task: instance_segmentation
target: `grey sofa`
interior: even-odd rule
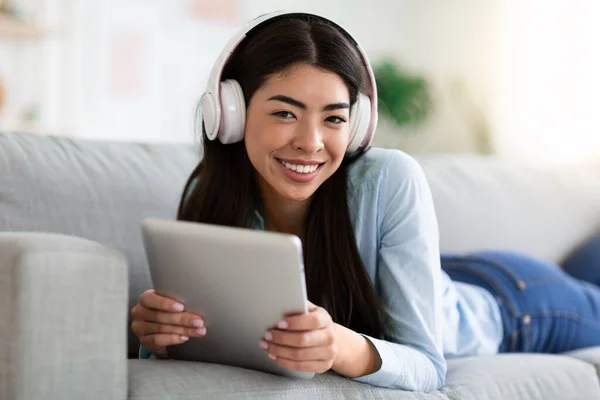
[[[142,291],[151,287],[138,223],[146,216],[173,218],[185,179],[199,157],[194,146],[179,144],[146,144],[119,142],[99,142],[17,133],[0,133],[0,399],[208,399],[219,398],[288,399],[488,399],[600,399],[600,348],[587,349],[563,355],[515,354],[450,360],[446,387],[433,393],[415,393],[382,389],[357,383],[328,372],[310,381],[298,381],[259,372],[217,365],[160,360],[136,360],[138,344],[129,327],[129,311]],[[550,170],[517,164],[490,157],[464,156],[418,157],[430,181],[440,224],[442,250],[469,250],[486,247],[519,249],[558,263],[581,242],[600,229],[600,167],[594,166]]]

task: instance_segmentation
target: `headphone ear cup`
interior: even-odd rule
[[[351,153],[357,151],[360,147],[367,135],[370,123],[371,113],[371,105],[370,98],[366,95],[360,92],[359,92],[355,103],[352,107],[350,114],[350,137],[347,152]]]
[[[209,140],[215,140],[217,133],[218,108],[213,95],[209,91],[202,96],[201,100],[202,120],[204,129]]]
[[[244,136],[246,110],[244,97],[242,89],[238,82],[232,79],[228,79],[220,83],[220,96],[222,119],[221,127],[218,133],[218,137],[221,143],[226,144],[236,143],[242,140]]]

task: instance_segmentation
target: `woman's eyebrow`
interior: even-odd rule
[[[299,101],[288,96],[282,95],[276,95],[267,99],[267,101],[279,101],[284,102],[293,106],[306,110],[307,108],[306,104]],[[327,105],[322,108],[322,111],[330,111],[340,109],[350,108],[350,104],[343,102],[335,103]]]
[[[335,103],[327,105],[324,107],[323,107],[322,111],[330,111],[340,109],[349,109],[350,107],[351,106],[347,103],[343,102],[339,103]]]
[[[266,101],[273,101],[271,100],[284,102],[290,104],[290,105],[298,107],[304,110],[308,109],[307,108],[306,104],[303,103],[290,97],[283,95],[276,95],[271,97]]]

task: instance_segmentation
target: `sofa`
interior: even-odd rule
[[[130,330],[130,311],[143,291],[152,287],[141,236],[140,221],[145,217],[174,218],[185,180],[201,155],[195,145],[175,143],[153,143],[107,142],[15,132],[0,132],[0,399],[22,400],[53,399],[119,400],[132,399],[401,399],[413,400],[456,399],[490,400],[495,399],[600,399],[600,346],[559,355],[535,354],[508,354],[450,359],[445,388],[428,393],[383,389],[359,383],[327,372],[308,381],[281,377],[255,371],[207,363],[138,359],[138,342]],[[566,167],[546,167],[490,156],[464,155],[433,155],[417,157],[430,181],[439,220],[442,251],[458,252],[486,248],[520,250],[560,265],[566,256],[600,229],[600,165],[574,165]]]

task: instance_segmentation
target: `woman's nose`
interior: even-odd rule
[[[303,150],[307,153],[315,153],[319,151],[324,147],[321,128],[319,124],[310,122],[304,124],[300,124],[292,143],[294,148]]]

